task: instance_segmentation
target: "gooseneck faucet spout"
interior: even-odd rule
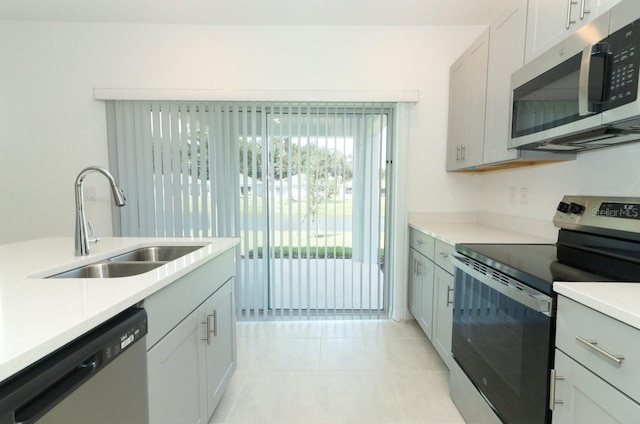
[[[93,172],[98,172],[105,176],[109,182],[113,194],[115,206],[121,207],[126,204],[126,199],[123,192],[117,184],[114,177],[107,169],[97,166],[91,166],[82,170],[77,177],[75,183],[76,220],[75,243],[75,256],[85,256],[89,254],[89,244],[97,242],[98,239],[89,234],[87,222],[84,209],[83,196],[83,182],[86,176]]]

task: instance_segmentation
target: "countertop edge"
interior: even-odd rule
[[[423,222],[410,219],[407,226],[448,244],[453,245],[461,243],[508,243],[555,244],[555,240],[550,239],[525,233],[501,229],[496,227],[475,223],[443,223]]]
[[[608,316],[637,329],[640,329],[640,310],[637,308],[640,303],[640,284],[632,282],[627,283],[611,282],[596,283],[592,282],[555,282],[553,287],[555,292],[603,314]]]
[[[239,238],[161,238],[152,240],[147,238],[132,238],[132,240],[141,240],[127,245],[125,250],[131,250],[141,247],[145,247],[154,243],[175,244],[182,242],[187,243],[206,243],[204,251],[188,260],[181,258],[168,263],[167,269],[157,273],[149,272],[162,277],[153,279],[148,273],[125,278],[131,282],[145,279],[150,281],[141,285],[139,289],[120,298],[102,309],[90,312],[77,321],[60,329],[60,331],[47,335],[46,339],[40,337],[28,348],[16,354],[9,352],[6,358],[4,350],[0,356],[0,383],[99,325],[128,308],[137,304],[154,293],[162,289],[202,265],[210,261],[239,244]],[[48,275],[61,268],[68,268],[73,265],[73,261],[64,265],[52,267],[44,271],[40,270],[27,272],[24,280],[37,279],[41,275]],[[103,259],[104,254],[89,258],[87,263]],[[123,248],[110,250],[110,254],[119,254]],[[78,279],[68,279],[76,284]],[[62,279],[60,283],[66,281]]]

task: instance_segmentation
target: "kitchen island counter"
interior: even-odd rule
[[[235,246],[240,240],[233,238],[132,238],[106,237],[91,248],[91,254],[84,257],[74,257],[74,241],[72,237],[54,237],[9,244],[0,245],[0,382],[126,309],[134,305],[183,276]],[[76,268],[142,247],[157,245],[196,245],[204,247],[148,272],[134,276],[117,278],[93,278],[49,279],[45,277]]]

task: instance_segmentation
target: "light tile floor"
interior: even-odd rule
[[[229,388],[209,423],[273,423],[277,424],[298,423],[379,423],[383,424],[406,423],[455,424],[465,423],[449,397],[449,373],[434,348],[414,321],[403,323],[385,321],[319,321],[238,323],[238,366]]]

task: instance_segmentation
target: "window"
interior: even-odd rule
[[[393,104],[177,102],[110,101],[107,108],[111,165],[127,193],[129,203],[114,220],[115,232],[126,236],[233,236],[241,238],[236,286],[236,305],[239,319],[365,316],[386,317],[388,298],[384,272],[387,193],[394,109]]]

